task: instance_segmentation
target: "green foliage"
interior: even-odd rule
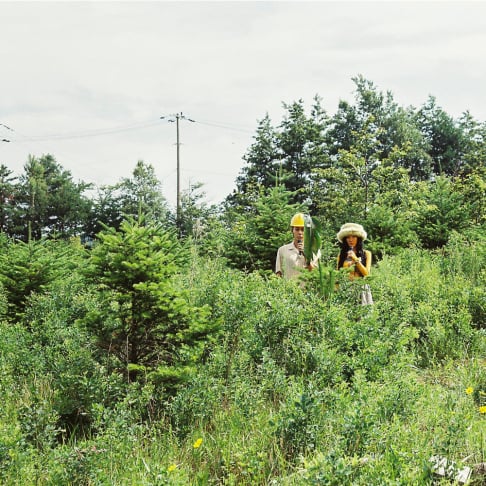
[[[226,354],[229,359],[242,349],[258,364],[264,356],[271,359],[287,373],[300,375],[314,370],[319,351],[310,344],[322,334],[322,318],[319,314],[318,297],[306,296],[300,286],[286,280],[272,277],[267,282],[255,275],[251,275],[226,290],[218,303],[221,321],[228,340]]]
[[[450,181],[443,177],[438,177],[435,181],[427,184],[421,184],[416,186],[415,195],[417,202],[413,228],[419,237],[424,248],[435,248],[443,246],[447,243],[451,231],[462,231],[466,226],[468,221],[468,217],[463,203],[463,199],[459,193],[454,192]]]
[[[213,327],[207,320],[207,308],[190,305],[183,291],[177,289],[173,282],[187,262],[188,252],[180,246],[173,232],[155,224],[141,225],[131,221],[123,221],[119,231],[112,228],[100,233],[100,243],[92,250],[87,275],[98,287],[98,307],[89,312],[83,321],[97,337],[100,348],[115,356],[126,369],[131,366],[131,376],[140,375],[140,371],[145,371],[150,379],[167,379],[166,366],[179,367],[179,379],[183,378],[187,371],[185,366],[197,364],[207,335],[213,331]]]
[[[470,224],[479,226],[486,224],[486,206],[484,202],[486,198],[486,167],[481,167],[473,170],[463,178],[459,178],[453,181],[453,191],[459,194],[463,201],[463,204],[467,210],[466,214],[469,214]]]
[[[395,322],[403,327],[409,337],[407,346],[415,351],[418,363],[425,367],[452,359],[458,359],[470,348],[476,350],[481,349],[481,336],[474,331],[474,323],[471,311],[471,303],[470,289],[463,278],[453,274],[444,279],[441,275],[442,269],[448,266],[442,255],[432,259],[427,253],[419,251],[408,251],[393,259],[385,258],[374,273],[375,281],[373,288],[377,287],[380,292],[378,306],[383,308],[389,322]],[[387,285],[384,289],[380,282],[383,274],[387,274]]]
[[[167,216],[167,203],[161,193],[161,183],[156,179],[154,167],[139,160],[136,165],[133,171],[133,177],[124,179],[116,186],[120,191],[120,195],[122,203],[121,207],[124,218],[131,217],[139,221],[143,219],[146,221],[164,221]]]
[[[268,273],[275,269],[275,259],[278,247],[288,242],[291,237],[289,223],[292,215],[300,210],[299,206],[290,204],[291,193],[281,185],[277,186],[262,192],[255,201],[251,210],[246,214],[231,213],[230,231],[224,241],[224,255],[232,266],[239,269],[249,271],[258,270]]]
[[[5,291],[3,287],[3,284],[0,284],[0,319],[2,319],[6,317],[8,309],[8,299],[6,295]]]
[[[208,229],[207,221],[216,213],[216,207],[208,207],[203,200],[205,196],[205,192],[199,190],[203,187],[203,183],[195,183],[190,186],[189,190],[183,192],[181,196],[181,213],[179,225],[179,232],[182,237],[191,237],[197,242],[204,237],[205,233]]]
[[[11,234],[13,220],[16,211],[15,194],[16,189],[15,184],[16,178],[11,170],[3,164],[0,165],[0,234]]]
[[[267,114],[263,119],[259,121],[254,138],[255,142],[250,146],[243,158],[247,165],[242,169],[241,173],[236,180],[237,190],[227,197],[227,203],[232,206],[245,208],[253,204],[255,197],[259,196],[262,187],[267,188],[272,187],[275,183],[275,175],[279,170],[278,152],[275,129],[272,127],[270,118]]]
[[[82,249],[75,244],[45,240],[41,240],[28,243],[20,242],[16,243],[10,242],[5,245],[0,255],[0,280],[8,302],[8,309],[7,318],[12,321],[21,317],[24,312],[26,304],[32,294],[46,292],[52,284],[66,277],[77,266],[79,259],[83,257]]]
[[[110,372],[108,356],[93,346],[91,328],[78,327],[85,315],[101,308],[93,288],[76,273],[30,299],[23,319],[30,327],[2,324],[0,351],[0,391],[4,400],[0,415],[0,479],[5,484],[185,484],[214,483],[243,484],[435,484],[429,457],[438,454],[472,467],[484,456],[483,416],[478,408],[484,405],[484,333],[473,320],[470,290],[482,286],[483,244],[481,238],[453,233],[443,252],[408,250],[396,255],[387,255],[375,266],[370,281],[376,301],[372,309],[354,305],[353,296],[357,283],[338,273],[339,289],[326,301],[292,281],[229,270],[222,262],[198,256],[197,250],[185,255],[174,289],[192,289],[186,300],[191,307],[209,303],[211,321],[220,325],[219,335],[189,378],[168,399],[163,386],[139,381],[124,386]],[[70,422],[64,414],[76,408],[90,420],[85,424]],[[334,249],[326,243],[323,247],[324,258],[331,257]],[[129,246],[123,239],[124,261],[129,261]],[[77,428],[69,435],[62,431],[69,425]]]
[[[416,234],[412,229],[412,221],[408,212],[395,211],[385,206],[375,205],[367,212],[366,221],[362,223],[366,228],[368,234],[372,235],[369,241],[366,241],[366,248],[371,251],[375,260],[380,260],[385,254],[390,255],[395,255],[400,253],[403,248],[407,248],[419,246],[419,240]]]
[[[272,188],[278,173],[278,182],[293,193],[289,202],[304,202],[312,213],[323,222],[324,232],[334,232],[345,220],[371,224],[375,257],[397,253],[398,249],[419,244],[426,248],[435,248],[444,245],[452,229],[463,230],[472,223],[482,224],[484,212],[481,165],[484,153],[484,125],[477,122],[466,112],[457,122],[436,105],[435,99],[431,98],[419,109],[399,107],[390,92],[383,93],[370,81],[358,75],[353,80],[356,86],[354,104],[341,100],[336,114],[329,118],[316,102],[308,118],[302,101],[283,105],[288,111],[279,127],[273,127],[268,116],[260,124],[255,142],[245,156],[247,163],[237,181],[238,190],[228,198],[229,208],[240,211],[239,225],[244,229],[263,190]],[[255,269],[250,263],[246,268]]]
[[[452,232],[448,243],[444,249],[446,258],[442,261],[442,271],[443,277],[456,291],[451,295],[456,295],[455,299],[468,308],[473,326],[479,329],[486,329],[486,281],[484,271],[486,263],[486,240],[482,231],[471,231],[468,235],[462,235],[456,232]]]
[[[91,205],[90,201],[84,196],[84,192],[91,186],[82,182],[75,183],[70,172],[65,170],[56,161],[52,155],[45,155],[39,158],[30,157],[24,168],[24,173],[20,177],[15,189],[15,196],[16,207],[10,223],[9,236],[21,239],[28,242],[33,239],[37,240],[46,236],[64,238],[75,236],[80,234]]]
[[[275,434],[279,440],[285,455],[291,461],[296,459],[299,455],[308,454],[315,450],[317,446],[319,422],[318,418],[321,412],[319,397],[315,390],[303,390],[296,398],[292,392],[288,397],[286,403],[280,408],[278,416],[269,423],[275,427]]]
[[[317,255],[321,248],[322,244],[322,227],[319,221],[309,216],[309,221],[306,221],[306,225],[304,229],[304,254],[307,261],[312,261],[315,255]]]
[[[49,293],[35,296],[30,301],[23,320],[28,324],[32,338],[31,351],[37,358],[37,365],[50,379],[50,385],[55,394],[52,400],[54,409],[58,417],[59,436],[66,438],[72,434],[81,435],[88,432],[92,421],[91,408],[95,403],[112,405],[119,400],[118,395],[124,392],[124,386],[118,375],[109,373],[107,369],[109,364],[98,355],[93,337],[85,329],[78,325],[78,320],[83,318],[94,306],[94,294],[79,274],[77,273],[51,286]]]
[[[227,202],[233,207],[245,208],[253,205],[263,190],[268,189],[275,185],[277,174],[280,183],[284,185],[285,189],[291,192],[291,203],[301,205],[305,203],[309,195],[309,180],[312,169],[317,166],[326,165],[328,158],[325,148],[325,132],[328,122],[328,118],[321,105],[321,99],[315,95],[309,115],[306,112],[303,100],[283,105],[286,112],[283,120],[277,128],[272,127],[270,118],[266,115],[259,123],[255,137],[255,141],[243,157],[247,164],[242,170],[236,181],[237,190],[227,198]]]
[[[138,221],[150,221],[158,223],[166,223],[168,219],[168,212],[167,203],[161,192],[161,182],[156,178],[154,167],[139,159],[133,171],[131,178],[124,178],[116,184],[111,186],[103,186],[98,189],[98,194],[94,201],[90,216],[85,225],[85,231],[88,236],[93,238],[107,226],[118,229],[124,219],[132,218]]]
[[[435,97],[429,96],[428,100],[420,109],[417,114],[417,122],[420,129],[429,145],[428,151],[433,161],[433,170],[435,174],[442,175],[449,175],[453,176],[459,173],[463,164],[464,134],[461,124],[455,122],[453,118],[437,105]]]
[[[187,194],[183,231],[186,247],[163,224],[158,187],[149,166],[139,162],[134,177],[108,189],[96,210],[96,219],[108,223],[87,259],[80,245],[33,239],[60,229],[38,225],[55,205],[60,211],[62,201],[51,198],[46,183],[60,190],[69,178],[53,161],[32,159],[28,177],[18,187],[7,168],[0,168],[1,219],[0,256],[0,483],[5,484],[280,484],[285,485],[320,484],[435,484],[442,480],[433,472],[430,457],[437,454],[474,469],[472,484],[485,482],[476,465],[484,463],[486,319],[484,213],[484,127],[465,113],[457,123],[431,101],[419,111],[399,108],[392,98],[359,75],[353,104],[342,101],[335,116],[328,118],[316,102],[309,117],[302,101],[283,106],[288,111],[279,127],[273,128],[268,117],[261,123],[236,192],[219,211],[207,211],[195,192]],[[288,226],[291,215],[307,206],[321,223],[321,272],[306,272],[305,285],[271,276],[276,249],[290,238]],[[350,281],[345,271],[336,271],[335,232],[344,221],[358,221],[369,231],[367,246],[376,258],[368,280],[376,304],[364,307],[356,304],[363,281]],[[32,234],[30,245],[10,242],[15,217],[20,235]],[[11,189],[26,204],[16,208]],[[308,230],[305,240],[308,254],[313,239]],[[124,211],[137,219],[122,220]]]

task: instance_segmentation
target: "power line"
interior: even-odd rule
[[[56,140],[62,140],[93,137],[113,134],[120,133],[125,131],[138,130],[158,125],[158,122],[152,122],[148,123],[136,124],[133,125],[117,127],[105,129],[93,130],[89,130],[85,132],[58,134],[52,134],[36,136],[23,136],[25,141],[31,141],[36,142]]]
[[[22,135],[24,142],[37,142],[57,140],[64,140],[95,137],[119,133],[127,131],[144,129],[158,125],[159,122],[151,122],[150,121],[130,125],[101,129],[96,129],[77,132],[59,133],[55,133],[43,135]],[[195,120],[184,117],[186,120],[203,125],[246,133],[255,133],[249,129],[240,128],[241,126],[215,122],[208,120]],[[2,123],[0,123],[1,126],[15,133],[20,134],[17,131]],[[177,115],[170,115],[175,117]],[[159,117],[162,119],[166,117]]]
[[[253,133],[255,132],[248,129],[238,128],[236,126],[232,126],[213,122],[207,121],[196,120],[196,124],[197,123],[204,125],[211,126],[219,128],[225,128],[225,129],[237,131],[245,133]]]
[[[2,123],[0,123],[0,126],[5,128],[10,131],[14,131],[11,128],[6,125]],[[3,142],[10,143],[11,141],[5,138],[4,138],[0,141]]]
[[[36,143],[52,141],[87,138],[107,135],[134,130],[138,130],[155,126],[159,124],[161,119],[169,122],[176,123],[177,129],[177,169],[177,215],[178,227],[181,222],[181,211],[180,170],[180,135],[179,120],[185,120],[190,122],[217,128],[236,131],[246,133],[254,133],[235,124],[217,122],[210,120],[196,120],[186,117],[182,112],[173,114],[159,117],[158,121],[148,121],[121,126],[103,129],[96,129],[73,132],[42,135],[28,135],[22,134],[5,124],[0,123],[0,126],[16,134],[17,138],[8,139],[4,138],[0,142],[12,142],[20,144],[25,144],[31,142]],[[223,175],[231,175],[214,172],[214,174]]]

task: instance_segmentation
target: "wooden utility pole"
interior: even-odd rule
[[[181,206],[180,179],[180,141],[179,120],[182,119],[192,122],[196,121],[189,118],[187,118],[182,112],[171,115],[169,115],[168,122],[176,122],[176,164],[177,172],[176,195],[176,225],[180,235],[182,221]],[[164,116],[159,117],[162,119],[167,118]]]

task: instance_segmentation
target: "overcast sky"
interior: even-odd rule
[[[242,157],[250,145],[258,122],[268,113],[275,126],[283,120],[282,102],[290,103],[302,98],[308,108],[318,93],[328,114],[335,114],[340,98],[352,102],[354,86],[351,78],[359,74],[374,82],[380,90],[392,92],[398,105],[420,107],[432,94],[443,109],[455,118],[467,110],[479,121],[486,121],[486,2],[394,2],[96,2],[0,2],[0,141],[0,162],[19,175],[30,154],[37,156],[49,153],[79,181],[111,185],[131,175],[138,159],[152,165],[163,185],[163,193],[173,207],[176,195],[176,125],[160,118],[181,112],[189,119],[180,121],[181,189],[187,189],[190,183],[203,182],[208,203],[218,203],[233,190],[235,179],[244,164]]]

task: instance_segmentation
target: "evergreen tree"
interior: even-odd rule
[[[454,180],[453,185],[453,192],[462,196],[464,207],[464,216],[468,215],[470,225],[484,225],[486,221],[486,166],[475,168],[462,177]]]
[[[167,204],[165,199],[162,194],[162,188],[161,183],[156,177],[154,168],[151,164],[147,164],[143,161],[139,159],[132,173],[132,178],[124,178],[117,186],[120,193],[121,207],[123,213],[125,217],[133,217],[139,220],[162,222],[166,220],[168,213]]]
[[[122,222],[118,231],[111,227],[98,234],[100,243],[92,250],[87,275],[92,282],[98,286],[99,306],[87,315],[85,323],[97,337],[99,346],[108,353],[116,357],[132,379],[142,371],[154,379],[168,378],[177,381],[183,378],[192,365],[197,364],[207,338],[215,329],[215,325],[207,320],[207,309],[192,306],[184,291],[178,289],[176,282],[177,276],[188,262],[188,252],[179,244],[174,232],[156,223],[136,222],[132,219]]]
[[[24,313],[27,302],[33,294],[39,294],[47,292],[52,284],[64,278],[74,270],[83,256],[83,252],[77,247],[68,242],[62,242],[42,239],[30,241],[26,243],[21,241],[15,242],[11,241],[3,245],[0,255],[0,282],[6,294],[8,302],[8,310],[7,319],[16,322]]]
[[[244,157],[246,164],[237,180],[237,190],[227,198],[227,204],[245,211],[249,210],[256,200],[260,197],[261,191],[273,187],[276,182],[276,174],[279,174],[278,183],[284,185],[292,194],[291,203],[302,203],[308,200],[310,191],[311,173],[315,167],[325,166],[328,162],[328,158],[325,143],[325,134],[328,122],[328,118],[322,107],[320,98],[316,96],[308,116],[306,113],[303,100],[283,105],[286,111],[283,121],[276,129],[272,127],[268,114],[259,124],[254,142]]]
[[[331,118],[327,141],[331,156],[335,157],[343,150],[350,151],[362,138],[364,132],[368,132],[368,138],[375,138],[374,149],[374,157],[379,160],[389,158],[392,151],[400,150],[401,158],[396,160],[397,167],[403,167],[410,170],[410,177],[415,180],[428,179],[431,173],[431,158],[427,151],[428,145],[416,122],[414,110],[399,107],[395,101],[391,92],[383,93],[377,90],[375,84],[360,75],[352,79],[356,86],[355,95],[355,103],[351,104],[345,101],[340,101],[337,113]]]
[[[122,202],[116,186],[104,185],[97,189],[97,194],[93,200],[90,214],[87,220],[84,228],[84,232],[87,238],[94,239],[99,232],[105,227],[110,227],[118,229],[124,219],[124,215],[122,207]]]
[[[37,240],[44,236],[52,236],[64,238],[79,235],[89,213],[90,201],[82,194],[91,186],[82,182],[75,183],[70,172],[65,170],[56,161],[52,155],[45,155],[40,158],[30,157],[24,168],[24,173],[19,178],[15,193],[16,208],[11,236],[27,241]]]
[[[467,208],[464,204],[464,198],[459,192],[455,192],[450,179],[445,176],[439,176],[436,180],[419,184],[414,189],[414,198],[417,203],[415,214],[413,221],[413,228],[419,237],[423,246],[430,249],[440,247],[446,244],[452,231],[462,231],[469,223],[470,215],[466,213]]]
[[[134,169],[131,178],[124,178],[114,185],[106,185],[98,188],[98,192],[93,204],[91,215],[85,229],[87,235],[92,238],[105,227],[119,229],[122,222],[127,218],[134,218],[141,221],[152,222],[168,222],[168,210],[166,201],[162,194],[161,183],[157,178],[153,166],[139,160]]]
[[[428,152],[432,160],[432,165],[433,173],[437,175],[448,175],[453,176],[458,175],[464,164],[464,134],[460,124],[456,124],[453,118],[437,105],[435,97],[430,96],[426,103],[420,109],[417,114],[417,123],[429,145]]]
[[[208,221],[216,212],[216,207],[209,207],[204,202],[205,192],[201,190],[203,186],[202,182],[198,182],[189,186],[189,189],[183,192],[181,196],[181,212],[180,233],[183,238],[191,237],[195,242],[201,238],[204,237],[204,233],[208,230]]]
[[[242,214],[235,210],[230,210],[228,216],[232,218],[229,229],[226,234],[224,255],[228,260],[230,265],[241,270],[250,271],[258,270],[264,272],[272,272],[275,267],[275,260],[277,249],[291,238],[289,223],[293,214],[301,210],[303,206],[292,203],[293,194],[281,184],[266,190],[262,189],[260,197],[255,201],[250,213]]]
[[[276,138],[276,131],[272,126],[268,113],[259,123],[254,138],[254,142],[243,157],[246,164],[242,169],[240,174],[236,180],[236,190],[232,194],[228,196],[226,202],[234,207],[246,208],[253,203],[255,199],[258,195],[261,187],[271,187],[274,183],[274,174],[277,172],[279,164],[279,155]]]
[[[10,234],[15,212],[15,182],[17,178],[14,176],[12,171],[2,164],[0,167],[0,233],[6,234]]]
[[[328,122],[328,118],[321,106],[321,99],[316,96],[310,111],[310,116],[306,116],[303,100],[289,104],[283,104],[288,113],[280,125],[277,137],[277,141],[281,156],[281,172],[280,179],[286,189],[294,194],[292,202],[303,203],[308,200],[310,194],[311,178],[312,171],[318,168],[328,166],[329,159],[325,142],[325,138]]]
[[[464,112],[458,122],[458,125],[463,134],[462,141],[462,151],[464,154],[464,159],[460,169],[460,175],[461,177],[477,170],[481,171],[484,167],[484,162],[486,159],[486,122],[480,123],[475,120],[468,112]]]
[[[15,229],[16,235],[24,240],[29,242],[33,239],[40,239],[42,235],[42,230],[46,221],[48,190],[45,175],[45,169],[42,163],[36,158],[29,156],[29,160],[24,167],[25,174],[20,177],[20,182],[17,200],[22,206],[26,208],[25,214],[19,213],[20,219],[17,223]]]

